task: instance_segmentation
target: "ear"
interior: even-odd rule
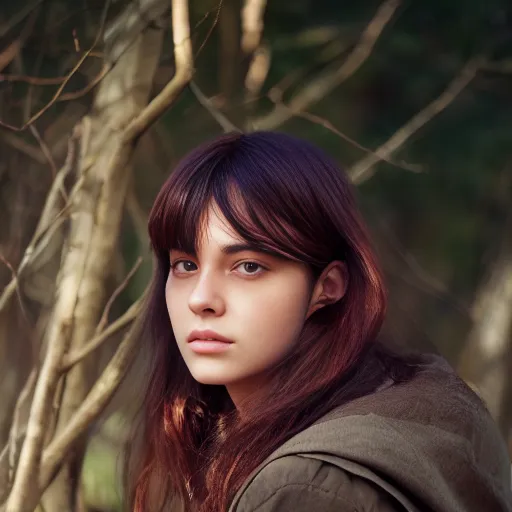
[[[330,263],[324,270],[315,283],[311,296],[309,308],[306,316],[306,320],[310,317],[312,313],[320,309],[326,305],[335,303],[345,295],[348,283],[348,273],[346,263],[337,260]]]

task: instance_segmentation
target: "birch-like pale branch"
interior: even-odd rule
[[[45,451],[43,466],[41,460],[46,422],[56,385],[62,373],[62,359],[69,343],[78,348],[84,346],[84,333],[93,332],[97,309],[103,293],[102,277],[114,249],[114,241],[105,239],[105,233],[117,232],[127,181],[126,171],[136,138],[169,107],[189,81],[193,72],[193,67],[188,16],[188,4],[186,0],[172,0],[173,34],[176,70],[174,77],[158,96],[145,108],[141,106],[153,74],[140,77],[138,65],[141,61],[133,46],[121,56],[136,75],[124,76],[124,69],[118,64],[107,77],[111,82],[122,78],[130,83],[142,81],[144,93],[128,103],[128,120],[126,109],[110,119],[110,124],[99,124],[97,128],[104,131],[106,138],[96,133],[94,139],[95,147],[84,152],[80,167],[80,177],[72,192],[76,209],[70,229],[69,248],[65,255],[59,278],[58,294],[47,336],[47,350],[36,388],[26,435],[12,490],[7,503],[7,512],[21,512],[34,506],[72,444],[85,433],[87,426],[99,415],[120,382],[135,350],[134,336],[126,336],[117,352],[80,407],[76,410],[71,391],[81,393],[85,385],[79,372],[73,373],[74,385],[69,384],[70,373],[67,377],[66,393],[70,396],[67,403],[62,402],[55,439]],[[100,87],[96,100],[97,111],[113,116],[111,89]],[[73,194],[78,184],[88,185],[79,196]],[[156,38],[148,32],[146,40],[156,42]],[[152,54],[150,69],[157,62]],[[119,101],[125,100],[127,95],[120,95]],[[113,198],[114,206],[108,199]]]
[[[160,117],[179,95],[192,78],[194,70],[193,61],[192,46],[190,36],[189,11],[187,0],[172,0],[172,27],[174,48],[175,68],[175,74],[171,80],[164,88],[127,127],[124,133],[124,138],[127,142],[135,140],[139,136],[154,122]]]
[[[191,81],[190,84],[190,88],[194,94],[201,105],[206,109],[222,128],[225,132],[236,131],[240,132],[241,130],[234,125],[224,114],[213,106],[211,101],[205,96],[195,82]]]
[[[485,402],[490,413],[504,428],[507,424],[505,407],[507,390],[510,385],[510,353],[512,329],[512,209],[510,206],[504,226],[497,256],[491,263],[487,272],[477,290],[471,312],[473,324],[458,362],[457,369],[462,378],[473,387]]]
[[[113,322],[104,330],[95,336],[85,345],[79,349],[64,356],[61,367],[61,371],[65,372],[66,371],[86,357],[100,346],[113,335],[131,322],[135,320],[141,309],[142,304],[140,299],[133,304],[128,309],[123,315]]]
[[[261,44],[264,25],[263,21],[266,4],[266,0],[245,0],[244,6],[241,11],[242,27],[241,49],[246,56],[250,56],[250,61],[247,67],[244,83],[246,91],[247,100],[250,101],[258,95],[268,74],[270,67],[271,54],[269,46]]]
[[[51,323],[48,335],[47,346],[47,352],[41,370],[34,394],[25,440],[21,452],[16,477],[7,504],[7,512],[22,512],[27,509],[27,504],[33,503],[35,494],[39,495],[39,491],[34,484],[34,476],[39,474],[40,455],[43,447],[45,428],[48,414],[60,374],[61,360],[66,350],[72,325],[73,314],[82,277],[80,270],[85,268],[84,252],[75,250],[70,252],[65,264],[61,271],[62,279],[57,299],[56,310],[60,321]],[[68,268],[73,267],[73,272]]]
[[[75,441],[85,433],[89,425],[99,417],[120,385],[136,354],[138,341],[138,324],[134,323],[121,342],[116,352],[78,410],[66,427],[49,445],[43,452],[39,485],[40,490],[46,489],[64,457]]]
[[[419,112],[403,126],[389,139],[377,149],[357,163],[348,171],[349,176],[354,184],[359,184],[370,177],[374,165],[382,160],[388,160],[395,151],[399,148],[416,132],[438,114],[451,104],[473,79],[483,63],[482,57],[476,57],[468,62],[457,76],[450,83],[443,93]]]
[[[12,424],[10,429],[8,441],[0,455],[0,503],[3,503],[6,498],[12,484],[13,473],[17,463],[19,451],[19,447],[26,433],[26,424],[21,423],[21,411],[27,400],[32,394],[35,387],[37,376],[37,368],[33,368],[17,400],[14,411]]]
[[[108,318],[110,311],[112,305],[116,299],[125,288],[142,263],[143,259],[141,256],[139,256],[131,269],[120,284],[114,291],[111,296],[106,305],[100,320],[96,328],[95,335],[100,334],[104,329],[108,321]]]
[[[126,170],[137,138],[175,99],[192,76],[193,68],[188,17],[188,5],[186,0],[172,0],[173,33],[176,69],[173,79],[147,107],[143,108],[157,61],[156,53],[142,61],[138,46],[131,46],[122,56],[101,85],[95,100],[98,115],[94,118],[100,133],[96,133],[80,164],[80,180],[84,181],[83,193],[75,196],[74,206],[76,210],[70,227],[69,248],[63,259],[57,297],[47,337],[48,348],[36,389],[26,435],[12,491],[7,502],[7,512],[20,512],[33,507],[53,476],[65,453],[78,438],[83,435],[88,425],[100,412],[121,380],[135,347],[133,337],[125,338],[111,362],[88,395],[82,367],[73,368],[67,377],[54,441],[45,452],[44,465],[40,466],[45,426],[56,384],[62,373],[62,360],[68,344],[79,349],[86,345],[87,333],[94,332],[94,324],[98,321],[96,315],[104,293],[103,280],[115,247],[113,234],[118,232],[122,208],[128,181]],[[162,37],[149,32],[138,37],[138,45],[146,41],[150,50]],[[120,92],[118,102],[127,101],[121,113],[114,110],[112,92]],[[120,80],[128,87],[135,83],[142,86],[129,91],[132,95],[123,94]],[[84,391],[85,400],[80,407],[77,401]],[[34,483],[34,478],[44,484],[38,488]],[[145,76],[139,75],[143,66],[147,68]]]
[[[292,98],[288,105],[278,105],[267,115],[249,121],[250,128],[254,130],[273,130],[292,117],[295,113],[306,109],[323,98],[331,91],[355,73],[368,58],[371,54],[376,43],[386,26],[390,21],[401,3],[401,0],[386,0],[379,8],[374,17],[367,26],[356,46],[344,62],[339,68],[325,72],[306,85]]]
[[[11,483],[13,478],[19,450],[18,449],[18,443],[22,436],[21,432],[23,428],[21,424],[21,410],[27,400],[32,394],[35,388],[38,372],[37,368],[34,366],[19,396],[15,406],[12,423],[9,435],[9,484]]]
[[[242,32],[241,45],[242,51],[246,54],[252,54],[260,44],[261,37],[263,30],[263,17],[266,4],[266,0],[245,0],[241,13],[242,25]]]

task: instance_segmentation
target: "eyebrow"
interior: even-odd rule
[[[227,255],[231,255],[246,251],[256,252],[268,254],[273,254],[273,252],[266,249],[256,244],[246,243],[239,243],[235,244],[230,244],[221,246],[221,252]]]
[[[221,246],[221,252],[225,255],[231,255],[246,251],[255,252],[272,256],[279,258],[283,258],[283,255],[275,251],[270,250],[265,248],[258,244],[244,242],[242,243],[229,244]],[[194,251],[191,255],[195,257],[197,256]],[[177,251],[181,249],[176,248]]]

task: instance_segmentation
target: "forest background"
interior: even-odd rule
[[[293,0],[1,0],[0,13],[0,397],[0,511],[42,510],[119,511],[121,507],[120,468],[137,408],[141,361],[134,323],[152,268],[146,229],[148,211],[161,184],[184,153],[206,139],[229,130],[277,129],[309,139],[331,154],[352,178],[386,275],[391,302],[382,335],[402,346],[441,353],[486,401],[512,451],[512,6],[505,0]]]

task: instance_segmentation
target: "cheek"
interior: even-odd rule
[[[246,325],[249,326],[250,336],[254,342],[253,346],[258,346],[279,351],[285,350],[296,341],[303,327],[309,302],[308,286],[306,282],[294,280],[291,284],[288,280],[281,283],[277,283],[266,290],[259,297],[246,305],[246,311],[250,312]]]
[[[181,316],[180,308],[186,303],[182,298],[182,294],[176,286],[170,287],[170,281],[168,280],[166,284],[165,293],[165,300],[171,323]],[[175,325],[172,326],[175,327]]]

